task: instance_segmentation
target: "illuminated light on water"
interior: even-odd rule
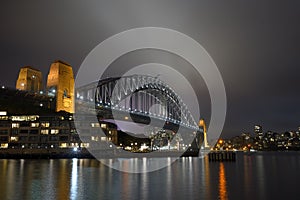
[[[72,159],[72,167],[71,182],[70,195],[70,199],[77,199],[78,184],[77,179],[78,181],[78,160],[79,159],[76,158]]]
[[[223,163],[220,163],[219,174],[219,196],[220,200],[228,200],[227,189],[227,183],[225,173],[225,168]]]

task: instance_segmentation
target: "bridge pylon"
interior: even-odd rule
[[[206,149],[210,148],[210,147],[207,140],[207,129],[206,124],[204,120],[204,119],[201,118],[199,121],[199,124],[198,125],[200,129],[201,130],[203,131],[204,139],[203,143],[203,147]]]

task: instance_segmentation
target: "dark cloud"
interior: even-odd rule
[[[1,30],[0,35],[0,50],[1,66],[0,83],[13,87],[16,80],[19,68],[25,65],[30,65],[39,69],[46,75],[52,61],[58,59],[64,60],[72,65],[76,71],[87,54],[99,43],[108,37],[119,32],[135,27],[154,26],[169,28],[180,31],[192,37],[205,47],[216,63],[223,77],[228,97],[228,114],[223,134],[228,136],[238,134],[242,131],[252,131],[253,124],[262,124],[266,129],[283,130],[296,129],[299,124],[300,109],[298,105],[300,98],[299,90],[300,60],[299,54],[300,46],[300,5],[299,1],[282,1],[278,0],[260,1],[175,1],[150,1],[146,0],[126,1],[45,1],[7,1],[1,2],[0,11]]]

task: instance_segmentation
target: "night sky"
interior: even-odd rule
[[[300,1],[285,1],[277,0],[263,1],[259,0],[251,1],[181,1],[142,0],[130,1],[82,1],[77,0],[67,1],[45,1],[41,0],[29,1],[2,1],[0,8],[1,29],[0,34],[0,53],[1,63],[0,84],[10,87],[14,87],[20,67],[29,65],[41,70],[46,78],[50,64],[55,60],[59,59],[70,63],[76,73],[83,60],[94,47],[107,38],[122,31],[129,29],[148,26],[170,28],[184,33],[195,39],[206,49],[217,65],[223,78],[227,94],[228,106],[226,121],[222,136],[228,137],[245,132],[253,132],[254,124],[259,124],[263,126],[264,131],[271,130],[275,131],[296,130],[300,124],[300,55]],[[202,95],[207,102],[207,93],[198,93],[198,98],[200,102]],[[204,108],[204,118],[209,118],[208,109]],[[132,62],[123,62],[121,57],[119,63],[128,65]],[[169,55],[165,55],[170,59],[176,59]],[[196,79],[191,84],[198,84]]]

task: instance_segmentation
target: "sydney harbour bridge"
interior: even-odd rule
[[[118,148],[128,149],[131,151],[146,152],[152,152],[156,150],[165,151],[180,151],[192,154],[198,154],[203,141],[203,131],[194,119],[191,113],[179,95],[176,94],[174,90],[161,80],[159,78],[146,75],[132,75],[128,76],[107,78],[76,88],[76,113],[92,113],[97,116],[97,119],[100,124],[105,123],[110,123],[115,125],[116,134],[117,139],[111,139],[110,135],[112,131],[106,131],[105,127],[100,126],[109,140]],[[128,135],[127,139],[130,143],[127,148],[124,139],[123,135]],[[138,144],[139,149],[130,147]],[[124,126],[126,130],[121,130]],[[145,148],[140,148],[142,144]]]

